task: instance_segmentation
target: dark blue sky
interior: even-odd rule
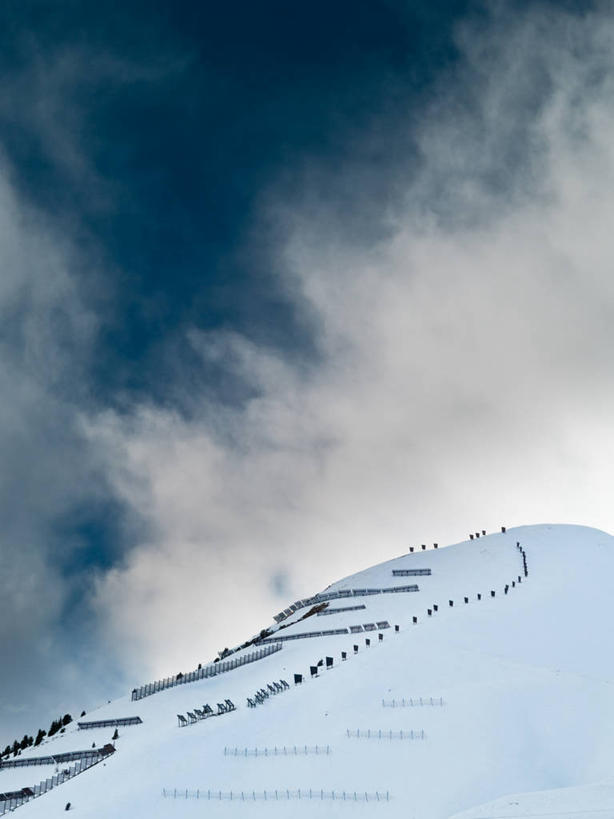
[[[294,298],[280,275],[281,222],[271,217],[270,201],[309,214],[322,202],[328,213],[344,214],[335,224],[339,240],[365,252],[389,233],[395,215],[407,207],[407,190],[428,146],[415,140],[426,110],[432,118],[448,86],[464,56],[456,38],[459,26],[470,26],[474,38],[488,25],[490,4],[465,0],[399,2],[358,0],[301,4],[278,1],[213,3],[161,0],[85,3],[78,0],[5,0],[0,7],[0,327],[1,453],[0,620],[13,613],[22,626],[0,632],[8,673],[0,692],[7,706],[0,714],[0,745],[38,725],[24,724],[26,709],[43,716],[56,701],[71,705],[85,665],[101,691],[129,672],[98,632],[100,613],[91,603],[101,582],[114,568],[125,569],[135,546],[147,542],[152,530],[146,508],[130,503],[109,476],[109,452],[93,444],[84,418],[130,417],[137,407],[159,408],[189,422],[216,407],[242,408],[259,388],[231,368],[223,355],[201,356],[190,332],[229,330],[305,370],[319,366],[320,319]],[[541,108],[551,80],[535,71],[519,94],[500,157],[485,168],[482,182],[500,188],[511,169],[527,165],[528,122]],[[518,15],[554,6],[526,0],[501,4],[506,25]],[[591,4],[570,1],[554,4],[581,21]],[[44,693],[31,671],[49,665],[56,659]],[[474,130],[477,157],[490,150],[479,125]],[[271,577],[287,577],[283,561],[271,568]]]
[[[98,306],[102,321],[94,362],[87,374],[92,399],[107,404],[135,389],[167,403],[173,396],[159,381],[160,345],[189,322],[203,328],[231,325],[274,344],[309,344],[308,334],[275,286],[266,241],[254,242],[249,232],[257,219],[258,198],[273,184],[285,184],[289,195],[300,195],[302,165],[315,157],[330,167],[328,196],[344,196],[335,186],[335,167],[361,159],[361,172],[383,180],[373,205],[374,215],[396,192],[387,185],[391,163],[407,160],[407,139],[402,129],[414,96],[422,95],[435,74],[456,57],[451,35],[458,18],[477,6],[462,0],[447,3],[355,2],[296,4],[281,2],[212,4],[177,2],[103,4],[18,2],[3,5],[0,50],[3,76],[59,72],[40,93],[58,94],[56,117],[65,120],[60,138],[73,141],[81,162],[74,168],[58,147],[47,142],[44,124],[17,101],[0,120],[2,142],[21,192],[53,218],[68,224],[87,255],[98,254],[105,266],[105,282]],[[348,156],[348,138],[376,120],[382,136],[370,157]],[[185,350],[177,349],[183,367],[191,364]]]

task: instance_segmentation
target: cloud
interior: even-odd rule
[[[31,723],[64,699],[62,690],[75,674],[75,645],[79,640],[75,624],[65,620],[71,609],[71,600],[81,597],[76,573],[70,579],[63,569],[83,545],[73,535],[72,542],[58,527],[59,519],[75,514],[77,509],[104,496],[104,477],[98,473],[87,441],[79,431],[77,406],[84,410],[84,375],[99,324],[82,290],[88,280],[81,275],[79,255],[47,219],[20,199],[12,186],[6,162],[0,162],[0,414],[0,449],[3,458],[0,479],[0,644],[2,655],[2,707],[0,715],[5,741],[11,740],[10,732],[36,729]]]
[[[468,24],[457,31],[462,63],[439,82],[419,122],[408,125],[407,143],[417,147],[418,160],[387,163],[388,181],[395,194],[364,241],[353,241],[357,216],[346,196],[354,178],[351,157],[336,179],[327,179],[316,161],[301,175],[301,196],[273,189],[263,201],[280,286],[312,328],[317,357],[302,361],[233,333],[188,331],[187,338],[204,365],[220,361],[244,389],[242,401],[232,406],[185,383],[193,411],[189,418],[145,403],[122,415],[110,411],[86,422],[87,436],[103,452],[115,491],[148,527],[148,536],[98,584],[97,605],[111,640],[125,638],[125,662],[163,674],[193,665],[270,622],[272,614],[293,598],[313,592],[341,576],[405,551],[409,542],[452,542],[479,528],[547,521],[578,522],[612,530],[609,492],[614,400],[611,367],[614,280],[611,275],[614,154],[614,20],[606,10],[574,16],[551,6],[512,15],[501,8],[486,22]],[[368,190],[356,190],[357,209],[368,199]],[[274,590],[279,576],[285,577],[283,597]],[[345,212],[334,195],[343,189]],[[377,141],[377,122],[367,139]]]

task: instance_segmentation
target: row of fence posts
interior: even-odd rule
[[[528,575],[528,570],[526,552],[521,545],[519,541],[516,542],[516,547],[519,551],[522,557],[523,562],[523,566],[524,576],[527,577]]]
[[[522,583],[522,578],[519,574],[516,579],[505,585],[503,591],[506,596],[511,588],[514,588]],[[526,555],[526,551],[521,547],[519,542],[516,542],[517,549],[521,552],[523,560],[523,567],[525,579],[528,575],[528,571]],[[433,613],[438,611],[438,604],[433,604],[431,608],[427,608],[427,616],[431,617]],[[490,589],[490,598],[496,598],[496,590]],[[482,593],[476,593],[476,601],[482,601]],[[469,604],[470,599],[467,595],[463,597],[464,604]],[[413,615],[412,622],[414,625],[418,623],[418,616]],[[454,599],[449,599],[448,603],[450,608],[454,606]],[[502,531],[505,531],[505,527],[502,527]],[[479,537],[479,533],[475,534]]]
[[[32,793],[1,802],[0,803],[0,816],[15,809],[25,803],[46,793],[61,784],[86,770],[107,757],[98,757],[79,760],[75,765],[42,781],[38,784],[29,789]]]
[[[316,755],[331,755],[331,749],[329,745],[321,746],[275,746],[272,748],[236,748],[224,747],[224,756],[243,757],[266,757],[289,756]]]
[[[332,669],[334,662],[334,658],[330,656],[326,656],[325,658],[321,659],[314,665],[310,665],[310,675],[312,679],[318,677],[319,668],[326,664],[326,670]],[[298,673],[294,673],[294,684],[298,685],[303,683],[305,675]],[[348,651],[341,651],[341,661],[346,661],[348,658]],[[356,655],[359,651],[359,644],[353,644],[353,654]],[[371,647],[371,637],[365,638],[365,647]],[[378,642],[383,642],[384,636],[382,632],[378,632]],[[394,632],[399,633],[400,627],[396,623],[394,626]]]
[[[227,792],[216,790],[162,789],[162,797],[168,799],[190,799],[242,801],[287,801],[297,799],[311,800],[354,801],[375,802],[390,801],[390,791],[382,792],[340,791],[308,788],[295,790],[284,789],[257,791],[231,791]]]
[[[421,698],[413,698],[397,700],[393,699],[389,701],[382,699],[382,707],[389,707],[393,708],[400,707],[410,707],[433,706],[443,707],[444,702],[442,697],[436,698],[431,697],[425,698],[419,697]]]
[[[356,730],[346,729],[346,736],[349,738],[381,739],[420,740],[424,740],[426,737],[423,729],[417,730],[408,730],[392,731],[394,730],[368,729]]]
[[[486,530],[482,529],[481,532],[470,533],[469,537],[471,541],[475,538],[480,538],[480,533],[482,536],[486,536]],[[421,550],[424,551],[428,548],[426,544],[421,544]],[[433,545],[433,549],[438,549],[438,543],[434,541]],[[506,527],[501,525],[501,532],[504,533],[506,532]],[[414,551],[414,547],[410,545],[409,550],[412,554]]]

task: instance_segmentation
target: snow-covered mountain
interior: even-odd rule
[[[577,526],[544,525],[518,528],[442,548],[414,551],[341,580],[273,621],[264,640],[233,653],[220,673],[173,686],[146,696],[140,687],[83,718],[80,722],[109,721],[103,728],[70,725],[63,734],[25,751],[17,760],[45,757],[52,764],[0,768],[0,792],[9,793],[68,771],[67,780],[16,809],[25,818],[60,816],[68,802],[80,817],[236,817],[377,815],[421,819],[535,816],[614,817],[614,653],[612,649],[614,538],[602,532]],[[139,717],[137,724],[119,725],[113,752],[91,757],[111,742],[116,720]],[[89,759],[71,759],[60,754],[87,750]],[[228,699],[237,708],[217,715]],[[76,775],[75,765],[90,766]]]

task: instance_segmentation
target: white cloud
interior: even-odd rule
[[[104,451],[115,488],[149,526],[149,538],[99,584],[97,603],[112,635],[122,635],[135,670],[145,660],[160,675],[188,666],[245,637],[293,597],[313,592],[342,575],[404,551],[410,542],[450,542],[478,529],[551,520],[614,528],[609,493],[614,397],[611,369],[614,172],[613,20],[609,14],[573,18],[551,8],[515,20],[502,14],[484,29],[464,29],[458,35],[466,56],[463,67],[439,86],[435,102],[415,133],[423,158],[408,180],[404,206],[382,216],[393,229],[387,239],[366,248],[345,242],[344,219],[319,187],[305,195],[302,209],[294,202],[268,201],[286,242],[276,248],[281,284],[315,326],[319,364],[305,365],[232,334],[190,334],[195,351],[223,362],[251,387],[251,396],[237,409],[195,395],[200,411],[189,419],[144,405],[126,417],[107,413],[87,425],[89,437]],[[287,572],[290,587],[284,600],[276,597],[269,578]]]

